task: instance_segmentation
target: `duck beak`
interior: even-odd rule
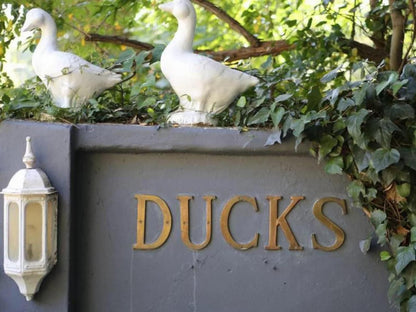
[[[25,32],[33,30],[34,28],[31,24],[26,21],[25,22],[22,27],[21,30],[23,32]]]
[[[171,2],[167,3],[166,3],[159,5],[159,9],[160,9],[167,12],[172,13],[173,7],[173,3]]]

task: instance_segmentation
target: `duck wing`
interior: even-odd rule
[[[96,79],[102,77],[102,82],[108,80],[107,88],[122,80],[121,76],[108,70],[95,65],[74,54],[60,51],[52,51],[52,52],[44,54],[33,59],[33,64],[36,73],[43,80],[47,80],[69,75],[75,74],[84,76],[85,79]]]
[[[258,79],[245,73],[228,67],[207,57],[192,53],[183,53],[179,54],[169,54],[162,58],[162,70],[178,96],[180,97],[182,106],[187,107],[187,106],[201,110],[208,110],[214,113],[218,113],[225,109],[236,96],[250,87],[258,83]],[[185,95],[191,100],[191,104],[187,104]]]

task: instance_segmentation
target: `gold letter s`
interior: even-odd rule
[[[326,203],[331,202],[336,203],[342,207],[342,211],[344,215],[347,214],[347,210],[346,201],[344,200],[332,197],[326,197],[328,198],[323,198],[319,200],[314,204],[313,209],[313,213],[316,218],[324,225],[335,233],[336,239],[332,246],[323,246],[317,242],[316,235],[312,233],[312,244],[314,249],[318,249],[326,251],[333,251],[341,247],[345,239],[345,235],[344,231],[327,217],[323,213],[323,207]]]

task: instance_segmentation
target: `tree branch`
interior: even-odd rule
[[[289,44],[283,40],[277,41],[269,41],[261,42],[259,46],[220,51],[204,50],[196,50],[194,53],[203,54],[217,61],[232,61],[267,55],[277,55],[285,51],[293,49],[294,45]],[[92,42],[102,42],[128,46],[141,51],[153,50],[154,46],[148,43],[143,42],[117,36],[101,35],[92,33],[90,34],[86,34],[84,40]]]
[[[191,0],[195,3],[204,8],[215,15],[229,25],[231,29],[242,35],[249,43],[253,47],[260,47],[261,41],[246,29],[237,21],[220,8],[216,6],[212,3],[206,0]]]
[[[415,4],[414,0],[409,0],[409,4],[408,2],[410,12],[411,12],[413,20],[413,28],[411,40],[411,43],[408,48],[404,56],[398,72],[401,73],[408,60],[409,55],[412,49],[416,39],[416,19]]]
[[[405,26],[405,22],[404,17],[400,9],[394,7],[397,0],[389,0],[390,10],[390,14],[392,22],[392,32],[390,52],[390,68],[397,71],[400,67],[402,62],[403,50],[403,46]]]
[[[280,40],[278,41],[269,41],[261,42],[259,46],[255,47],[240,48],[238,49],[222,51],[196,50],[195,53],[202,54],[206,55],[215,60],[220,61],[225,61],[230,62],[238,60],[247,59],[252,57],[256,57],[268,55],[278,55],[283,52],[294,49],[295,45],[287,43],[285,40]]]
[[[101,34],[92,33],[88,33],[90,34],[85,34],[85,38],[84,36],[85,41],[96,42],[101,42],[117,44],[131,47],[135,49],[142,50],[151,50],[155,47],[154,46],[148,43],[143,42],[126,38],[118,36],[100,35]]]
[[[259,46],[255,47],[240,48],[236,49],[222,51],[202,50],[196,50],[195,53],[202,54],[218,61],[233,61],[268,55],[278,55],[285,51],[293,50],[296,46],[284,40],[278,40],[276,41],[268,41],[260,42]],[[85,40],[92,42],[102,42],[128,46],[139,51],[146,51],[151,50],[155,47],[148,43],[147,43],[118,36],[110,36],[91,33],[85,35]],[[375,48],[358,42],[345,39],[341,41],[341,42],[345,48],[345,52],[348,53],[351,48],[356,48],[359,56],[364,59],[367,59],[376,63],[379,63],[389,55],[384,49]]]
[[[361,58],[366,59],[375,63],[378,64],[382,61],[389,56],[389,54],[385,49],[381,48],[376,48],[356,41],[345,40],[341,41],[344,45],[345,52],[349,54],[351,48],[353,48],[357,49],[357,53]]]

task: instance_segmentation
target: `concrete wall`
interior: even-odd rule
[[[26,302],[11,279],[0,273],[0,311],[68,311],[72,312],[119,311],[269,311],[392,311],[387,299],[387,271],[378,259],[378,251],[374,248],[367,256],[360,253],[358,242],[366,238],[372,230],[360,209],[353,208],[345,193],[346,179],[341,176],[327,176],[307,152],[307,146],[295,154],[293,141],[271,147],[263,146],[269,134],[266,130],[243,133],[231,129],[166,128],[114,125],[69,125],[11,121],[0,123],[0,188],[5,187],[13,174],[22,167],[25,137],[30,134],[39,166],[47,173],[60,194],[59,217],[59,263],[46,279],[32,302]],[[148,194],[160,197],[169,206],[172,216],[172,228],[168,239],[160,248],[152,250],[133,249],[137,234],[137,194]],[[291,196],[305,196],[286,217],[301,250],[289,250],[289,245],[280,225],[277,234],[281,250],[267,250],[269,231],[269,202],[266,198],[271,195],[280,196],[279,215],[289,205]],[[205,195],[215,195],[212,205],[212,239],[206,248],[196,251],[186,247],[181,238],[181,225],[178,195],[190,195],[194,197],[190,205],[190,236],[193,243],[201,243],[205,237]],[[335,203],[325,204],[324,213],[345,232],[345,241],[341,247],[331,252],[313,249],[311,235],[316,234],[319,243],[327,247],[334,243],[335,234],[314,217],[312,209],[317,200],[327,197],[346,199],[348,213],[343,216],[341,207]],[[246,244],[258,233],[258,246],[247,250],[234,249],[224,238],[220,222],[223,209],[231,198],[242,195],[256,199],[258,212],[247,202],[236,203],[230,215],[229,226],[234,240]],[[151,202],[147,207],[146,242],[150,243],[158,237],[164,221],[159,208]]]
[[[58,248],[58,263],[51,273],[46,277],[41,286],[41,290],[31,302],[26,302],[25,298],[20,293],[14,281],[4,274],[3,261],[0,276],[0,312],[22,312],[43,311],[47,312],[68,311],[69,299],[69,283],[70,275],[69,268],[70,262],[71,188],[71,156],[72,152],[71,145],[71,126],[59,124],[47,124],[13,121],[0,122],[0,189],[5,188],[16,171],[23,168],[22,158],[25,150],[25,136],[32,136],[33,150],[37,158],[37,165],[45,171],[52,183],[59,193],[59,208],[58,223],[59,227]],[[3,259],[3,195],[1,201],[0,226],[0,243],[1,259]]]

